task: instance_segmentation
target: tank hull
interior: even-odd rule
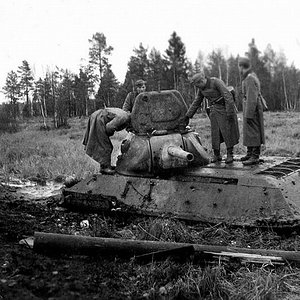
[[[169,174],[159,178],[155,177],[141,177],[118,174],[112,176],[98,174],[84,180],[63,192],[66,205],[76,207],[84,207],[95,210],[126,210],[147,215],[162,216],[169,216],[189,220],[212,223],[218,223],[222,222],[227,224],[247,226],[292,226],[300,224],[300,159],[289,159],[278,157],[264,158],[264,163],[259,165],[246,167],[239,161],[235,161],[231,166],[224,163],[218,163],[186,170],[180,170],[175,173]]]

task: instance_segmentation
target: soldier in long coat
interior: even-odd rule
[[[251,165],[259,163],[259,158],[261,150],[261,145],[265,143],[264,125],[263,112],[263,106],[261,98],[260,84],[259,80],[254,72],[252,71],[250,61],[247,57],[243,57],[239,59],[239,67],[242,77],[243,108],[243,143],[247,148],[247,155],[241,158],[244,165]]]
[[[220,143],[225,142],[227,149],[227,157],[225,161],[227,163],[233,163],[233,148],[239,141],[239,132],[237,116],[237,110],[234,103],[233,97],[222,80],[212,77],[211,78],[207,77],[202,73],[198,73],[192,77],[191,82],[194,85],[198,88],[198,95],[191,105],[186,115],[186,119],[192,118],[203,101],[204,97],[208,100],[208,104],[210,109],[211,133],[212,147],[214,154],[211,161],[212,162],[222,161],[222,157],[220,153]]]
[[[115,172],[111,166],[111,155],[113,150],[113,146],[111,142],[110,138],[115,132],[123,129],[129,124],[130,120],[130,113],[123,110],[119,108],[109,107],[110,108],[100,109],[96,111],[90,116],[87,127],[83,142],[84,147],[85,145],[86,154],[88,155],[100,164],[100,173],[111,175]]]
[[[123,104],[122,110],[123,108],[123,110],[131,113],[133,108],[134,102],[137,95],[141,93],[146,91],[146,83],[144,80],[140,79],[135,82],[135,89],[133,92],[129,92]]]

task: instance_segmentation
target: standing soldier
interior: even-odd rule
[[[133,108],[134,102],[137,95],[141,93],[146,91],[146,83],[144,80],[140,79],[135,82],[135,89],[133,92],[129,92],[125,100],[122,108],[123,110],[131,113]]]
[[[259,80],[254,72],[252,71],[250,61],[247,57],[241,57],[238,64],[242,77],[243,110],[243,143],[247,148],[247,155],[241,158],[244,165],[253,165],[259,163],[259,158],[261,149],[261,145],[265,143],[264,127],[263,112],[263,105],[261,99],[260,84]]]
[[[198,88],[198,95],[191,105],[186,115],[186,122],[188,123],[189,118],[192,118],[201,104],[205,97],[208,101],[210,113],[209,117],[211,122],[211,133],[212,147],[214,154],[211,161],[212,162],[222,161],[222,157],[220,153],[220,143],[225,142],[227,149],[227,155],[225,163],[233,163],[233,149],[234,145],[238,144],[239,138],[239,130],[236,112],[237,112],[232,95],[226,87],[223,81],[217,78],[211,77],[205,77],[204,73],[197,73],[191,78],[191,83]]]

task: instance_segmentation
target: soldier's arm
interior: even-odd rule
[[[200,107],[202,102],[204,98],[204,97],[201,92],[199,92],[197,97],[196,98],[192,103],[186,114],[186,115],[188,118],[192,118],[196,112],[199,107]]]
[[[246,114],[245,113],[246,118],[251,119],[255,118],[254,117],[257,106],[257,101],[259,92],[258,89],[257,85],[255,84],[255,80],[252,76],[248,76],[245,83],[246,87],[246,106],[245,110]]]
[[[130,112],[132,111],[132,99],[131,99],[133,96],[131,91],[130,93],[128,93],[124,102],[123,105],[122,109],[125,111]]]
[[[232,115],[235,113],[234,100],[232,95],[228,89],[223,81],[219,79],[216,79],[215,82],[216,89],[218,90],[224,99],[225,101],[225,106],[227,115]]]

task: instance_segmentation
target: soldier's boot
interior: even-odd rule
[[[252,154],[250,158],[248,160],[244,161],[243,162],[243,163],[245,166],[259,164],[260,160],[259,162],[260,150],[260,146],[256,147],[253,147]]]
[[[222,161],[222,157],[220,153],[220,149],[214,149],[213,151],[214,153],[211,159],[211,163],[216,163],[214,162]]]
[[[108,175],[112,175],[116,172],[115,171],[113,167],[102,164],[101,163],[100,169],[100,173],[103,174]]]
[[[253,149],[253,147],[247,147],[247,154],[245,156],[241,157],[241,161],[246,161],[251,157]]]
[[[233,163],[234,159],[233,154],[233,147],[229,147],[228,149],[227,147],[227,156],[225,160],[225,163],[228,164]]]

